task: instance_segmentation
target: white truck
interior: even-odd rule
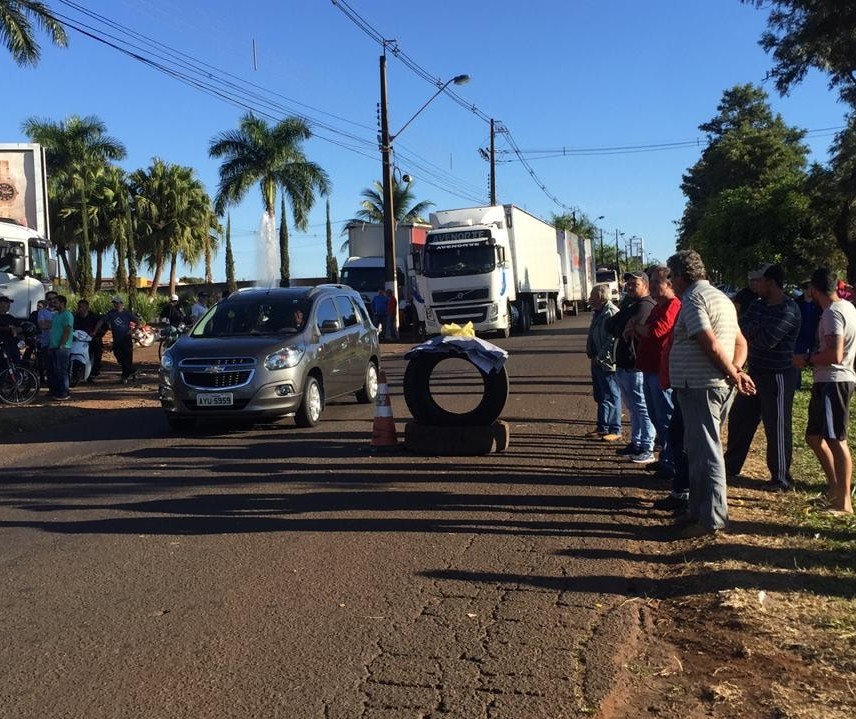
[[[609,294],[610,300],[615,304],[619,304],[622,288],[622,284],[619,279],[619,271],[613,268],[603,267],[598,267],[595,273],[596,284],[607,284],[609,288]]]
[[[56,272],[56,263],[48,234],[47,188],[44,151],[38,144],[9,143],[0,145],[0,293],[14,299],[10,311],[15,317],[26,318],[44,296]]]
[[[386,282],[383,227],[379,224],[361,223],[348,226],[348,245],[349,257],[342,265],[340,281],[359,292],[368,308],[370,308],[372,299]],[[404,311],[412,295],[414,284],[412,272],[408,271],[409,261],[414,247],[421,247],[424,243],[429,226],[417,224],[399,224],[396,230],[397,297],[400,310],[399,327],[404,327],[407,323]]]
[[[559,315],[560,278],[555,227],[512,205],[498,205],[431,212],[432,231],[428,232],[424,246],[414,262],[420,293],[425,302],[426,334],[438,334],[442,325],[452,323],[462,325],[471,320],[477,333],[496,332],[507,338],[513,328],[526,333],[533,322],[549,324],[557,320]]]
[[[594,258],[592,254],[592,244],[590,239],[581,237],[569,231],[556,229],[557,247],[560,259],[560,268],[562,280],[561,310],[576,315],[587,306],[588,298],[594,285]]]

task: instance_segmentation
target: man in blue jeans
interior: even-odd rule
[[[67,310],[67,298],[62,295],[56,295],[54,302],[56,313],[53,318],[49,332],[49,348],[48,352],[51,369],[50,378],[50,384],[48,396],[56,400],[62,401],[70,398],[69,389],[69,366],[74,318],[71,312]]]
[[[728,525],[726,473],[720,432],[735,392],[751,394],[755,392],[754,383],[741,369],[748,353],[746,341],[738,327],[736,309],[727,296],[709,283],[701,257],[694,250],[681,250],[666,261],[673,287],[681,299],[681,310],[675,323],[669,365],[671,386],[676,393],[684,422],[684,442],[689,464],[689,501],[681,537],[696,537],[726,529]]]
[[[607,284],[598,284],[593,287],[589,299],[593,312],[586,344],[586,353],[591,362],[591,369],[593,396],[597,405],[596,429],[587,433],[586,437],[595,439],[599,438],[606,442],[619,441],[621,437],[621,397],[615,377],[615,366],[613,357],[614,339],[606,328],[607,321],[618,312],[618,308],[609,301],[609,288]]]
[[[624,404],[627,408],[631,423],[631,435],[629,444],[616,453],[629,457],[632,462],[639,464],[647,464],[656,460],[653,453],[655,434],[654,427],[648,412],[644,390],[643,375],[636,365],[636,341],[634,328],[637,324],[644,325],[655,305],[649,291],[649,280],[645,272],[626,272],[624,278],[629,304],[609,321],[608,326],[616,338],[615,349],[616,377]]]

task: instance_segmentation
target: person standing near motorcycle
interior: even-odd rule
[[[48,352],[50,340],[50,331],[52,320],[55,314],[54,301],[58,294],[53,291],[48,291],[45,295],[45,306],[38,312],[37,319],[37,326],[40,331],[38,341],[37,363],[41,381],[43,385],[49,384],[50,378],[50,364],[48,360]]]
[[[161,311],[160,316],[161,324],[166,324],[177,327],[185,323],[185,316],[179,302],[179,298],[177,294],[172,294],[168,302]]]
[[[9,312],[13,299],[4,295],[0,297],[0,341],[4,346],[6,352],[13,361],[17,362],[20,358],[20,353],[18,347],[18,337],[20,329],[18,320]]]
[[[103,333],[97,333],[96,328],[101,317],[100,315],[91,311],[89,302],[82,298],[78,303],[77,310],[74,317],[74,330],[83,330],[93,338],[89,344],[88,350],[92,369],[86,382],[91,384],[100,373],[103,353]]]
[[[136,374],[133,362],[133,352],[132,325],[140,322],[140,318],[134,313],[124,309],[124,301],[119,295],[112,297],[112,309],[105,314],[98,322],[96,326],[96,334],[105,326],[111,330],[113,341],[113,353],[121,369],[121,384],[127,384],[131,378],[135,378]]]
[[[69,389],[69,369],[70,351],[74,321],[73,315],[66,307],[67,301],[65,296],[59,295],[54,298],[56,313],[53,317],[49,334],[49,349],[48,353],[51,370],[49,376],[49,391],[48,396],[56,400],[66,400],[70,398]]]

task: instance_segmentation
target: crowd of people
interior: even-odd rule
[[[586,437],[616,445],[624,441],[623,409],[630,425],[626,443],[615,451],[672,484],[668,495],[655,502],[657,507],[675,511],[684,537],[712,534],[728,528],[727,481],[741,472],[759,425],[766,435],[766,463],[770,476],[762,488],[776,493],[793,489],[793,402],[805,367],[812,367],[813,378],[805,436],[826,477],[830,512],[852,514],[851,491],[852,460],[847,440],[850,401],[856,384],[856,309],[837,275],[820,267],[792,298],[785,290],[785,273],[780,264],[765,264],[748,274],[748,286],[731,299],[709,282],[702,258],[693,250],[682,250],[671,256],[665,265],[624,274],[625,292],[617,307],[611,300],[607,284],[594,285],[589,299],[593,313],[586,344],[597,411],[595,427]],[[725,445],[721,438],[727,425]]]

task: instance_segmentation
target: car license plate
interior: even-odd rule
[[[210,394],[198,394],[196,398],[197,406],[233,406],[233,393],[212,393]]]

